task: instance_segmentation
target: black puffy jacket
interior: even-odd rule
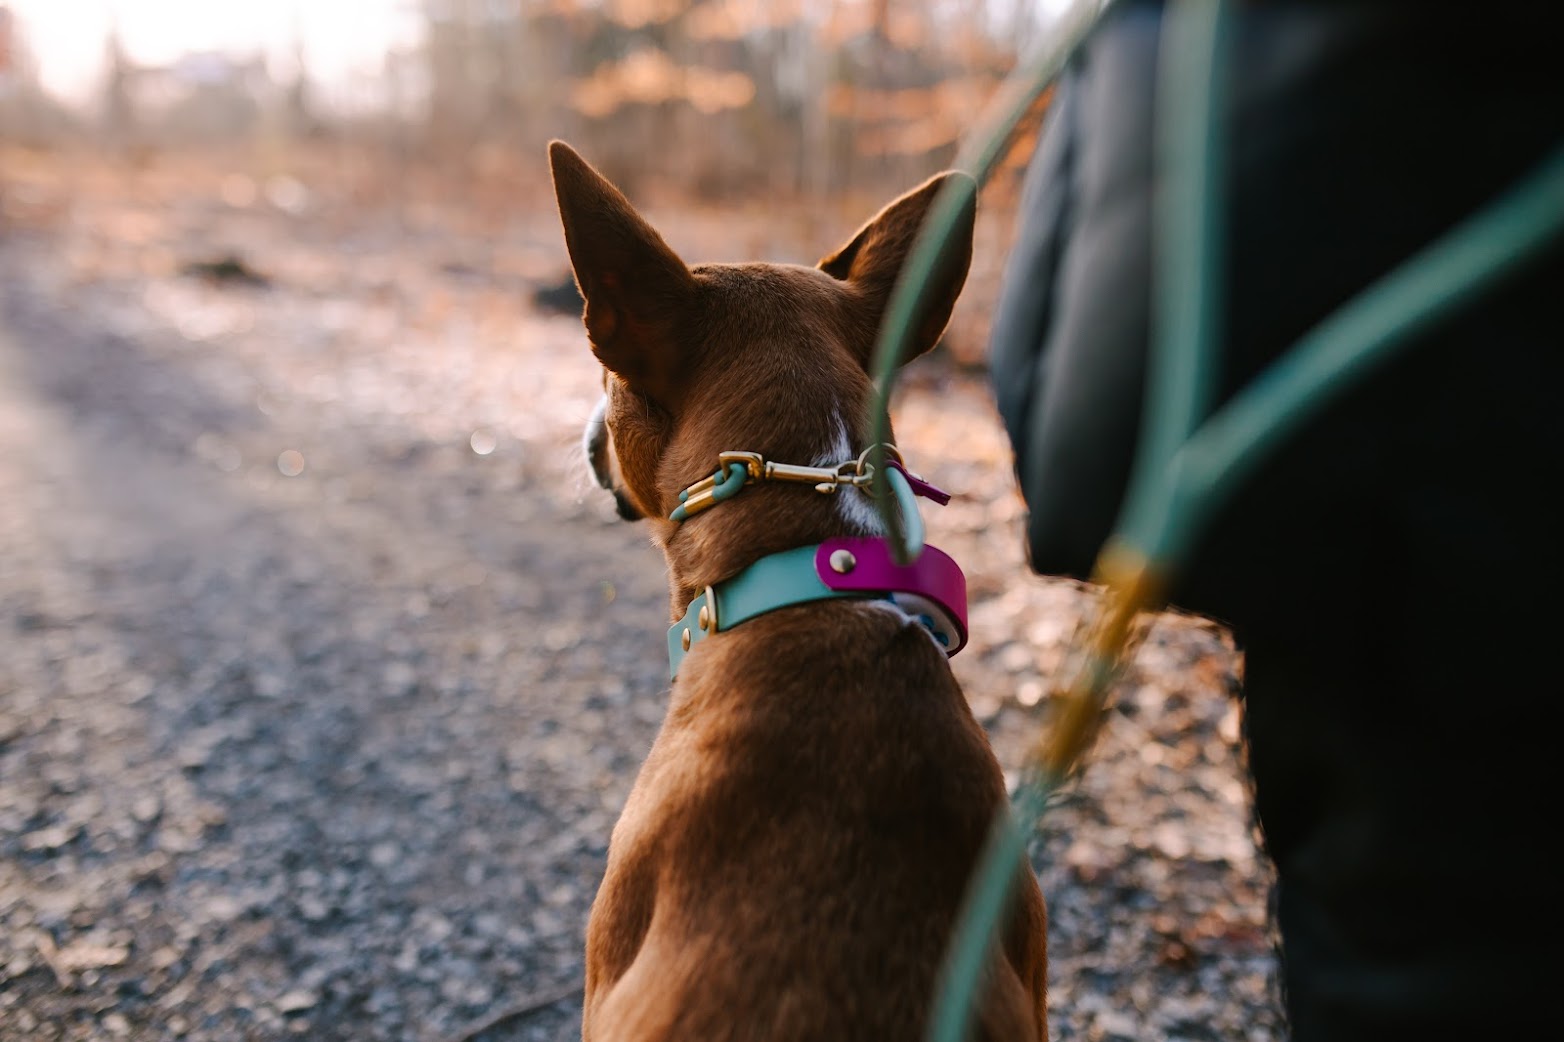
[[[1554,1021],[1547,986],[1558,966],[1557,865],[1545,851],[1558,812],[1553,707],[1564,686],[1551,660],[1564,586],[1564,526],[1553,500],[1564,471],[1564,249],[1556,248],[1337,401],[1292,439],[1212,522],[1173,592],[1177,604],[1227,620],[1245,651],[1246,723],[1259,817],[1280,876],[1277,900],[1294,1037],[1299,1040],[1537,1037]],[[1240,5],[1231,60],[1223,396],[1230,395],[1331,311],[1564,145],[1564,39],[1555,5],[1262,3]],[[1148,330],[1152,101],[1161,5],[1120,2],[1094,32],[1062,79],[1032,166],[991,342],[992,379],[1029,509],[1028,550],[1036,571],[1086,577],[1117,516],[1137,441]]]

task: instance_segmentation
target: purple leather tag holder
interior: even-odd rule
[[[892,597],[910,614],[914,613],[908,606],[922,600],[941,610],[945,618],[938,621],[949,625],[932,627],[937,633],[950,631],[953,638],[944,650],[952,656],[968,642],[967,592],[964,573],[950,556],[928,545],[911,565],[896,565],[885,539],[870,537],[843,537],[825,540],[815,554],[816,571],[821,581],[831,590],[911,595],[905,600]],[[839,550],[851,555],[851,565],[841,572],[832,566],[832,558]],[[846,564],[845,556],[837,559],[839,564]]]
[[[916,495],[929,499],[941,505],[947,505],[951,498],[949,494],[907,470],[904,466],[893,460],[888,465],[901,472]]]

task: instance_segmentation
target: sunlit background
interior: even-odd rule
[[[223,56],[240,61],[260,55],[273,78],[283,80],[296,76],[301,55],[313,77],[330,90],[351,89],[354,81],[379,75],[389,55],[413,48],[422,36],[418,5],[392,0],[342,0],[326,4],[283,3],[231,5],[189,0],[13,0],[29,71],[41,89],[70,104],[90,105],[104,86],[108,56],[117,45],[126,60],[144,68],[173,68],[206,57]]]
[[[935,0],[341,0],[330,3],[213,4],[196,0],[10,0],[1,94],[7,139],[41,143],[75,135],[146,147],[193,139],[230,141],[329,133],[366,135],[398,127],[405,145],[463,151],[477,144],[528,144],[564,130],[591,137],[630,117],[652,129],[632,135],[631,149],[652,144],[664,164],[697,119],[707,148],[685,160],[720,181],[769,172],[773,187],[819,189],[850,181],[855,158],[924,157],[949,148],[1027,41],[1063,7],[1062,0],[992,0],[984,4]]]
[[[29,223],[60,212],[68,185],[38,165],[68,154],[71,178],[185,169],[192,195],[214,190],[230,203],[254,195],[303,205],[301,190],[361,207],[391,207],[402,226],[418,204],[444,198],[485,233],[499,234],[503,215],[537,211],[549,202],[542,146],[553,137],[567,138],[637,201],[682,206],[714,202],[790,215],[716,244],[725,259],[813,259],[832,244],[820,241],[949,162],[996,86],[1065,2],[910,0],[354,0],[230,5],[191,0],[13,0],[1,4],[0,179],[12,173],[3,202],[11,222]],[[1027,154],[1025,137],[989,194],[990,258],[1002,255],[1018,167]],[[958,320],[950,341],[973,362],[984,329]],[[991,299],[981,296],[962,315],[984,312]]]

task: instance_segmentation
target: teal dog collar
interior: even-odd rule
[[[817,601],[846,598],[890,600],[927,628],[950,656],[967,642],[965,577],[950,556],[930,546],[911,565],[895,565],[888,543],[878,538],[839,538],[766,556],[727,581],[710,586],[692,601],[683,617],[668,630],[670,678],[676,677],[686,651],[707,637],[777,609]]]

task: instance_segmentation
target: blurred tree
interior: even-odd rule
[[[136,107],[134,103],[132,82],[137,71],[127,55],[122,42],[118,20],[111,22],[105,41],[105,72],[103,81],[101,111],[101,141],[110,151],[122,151],[133,148],[138,144]]]
[[[293,20],[292,43],[294,61],[292,76],[286,88],[283,119],[285,131],[290,137],[313,137],[319,134],[322,128],[314,113],[313,96],[303,26],[299,13],[295,11]]]

